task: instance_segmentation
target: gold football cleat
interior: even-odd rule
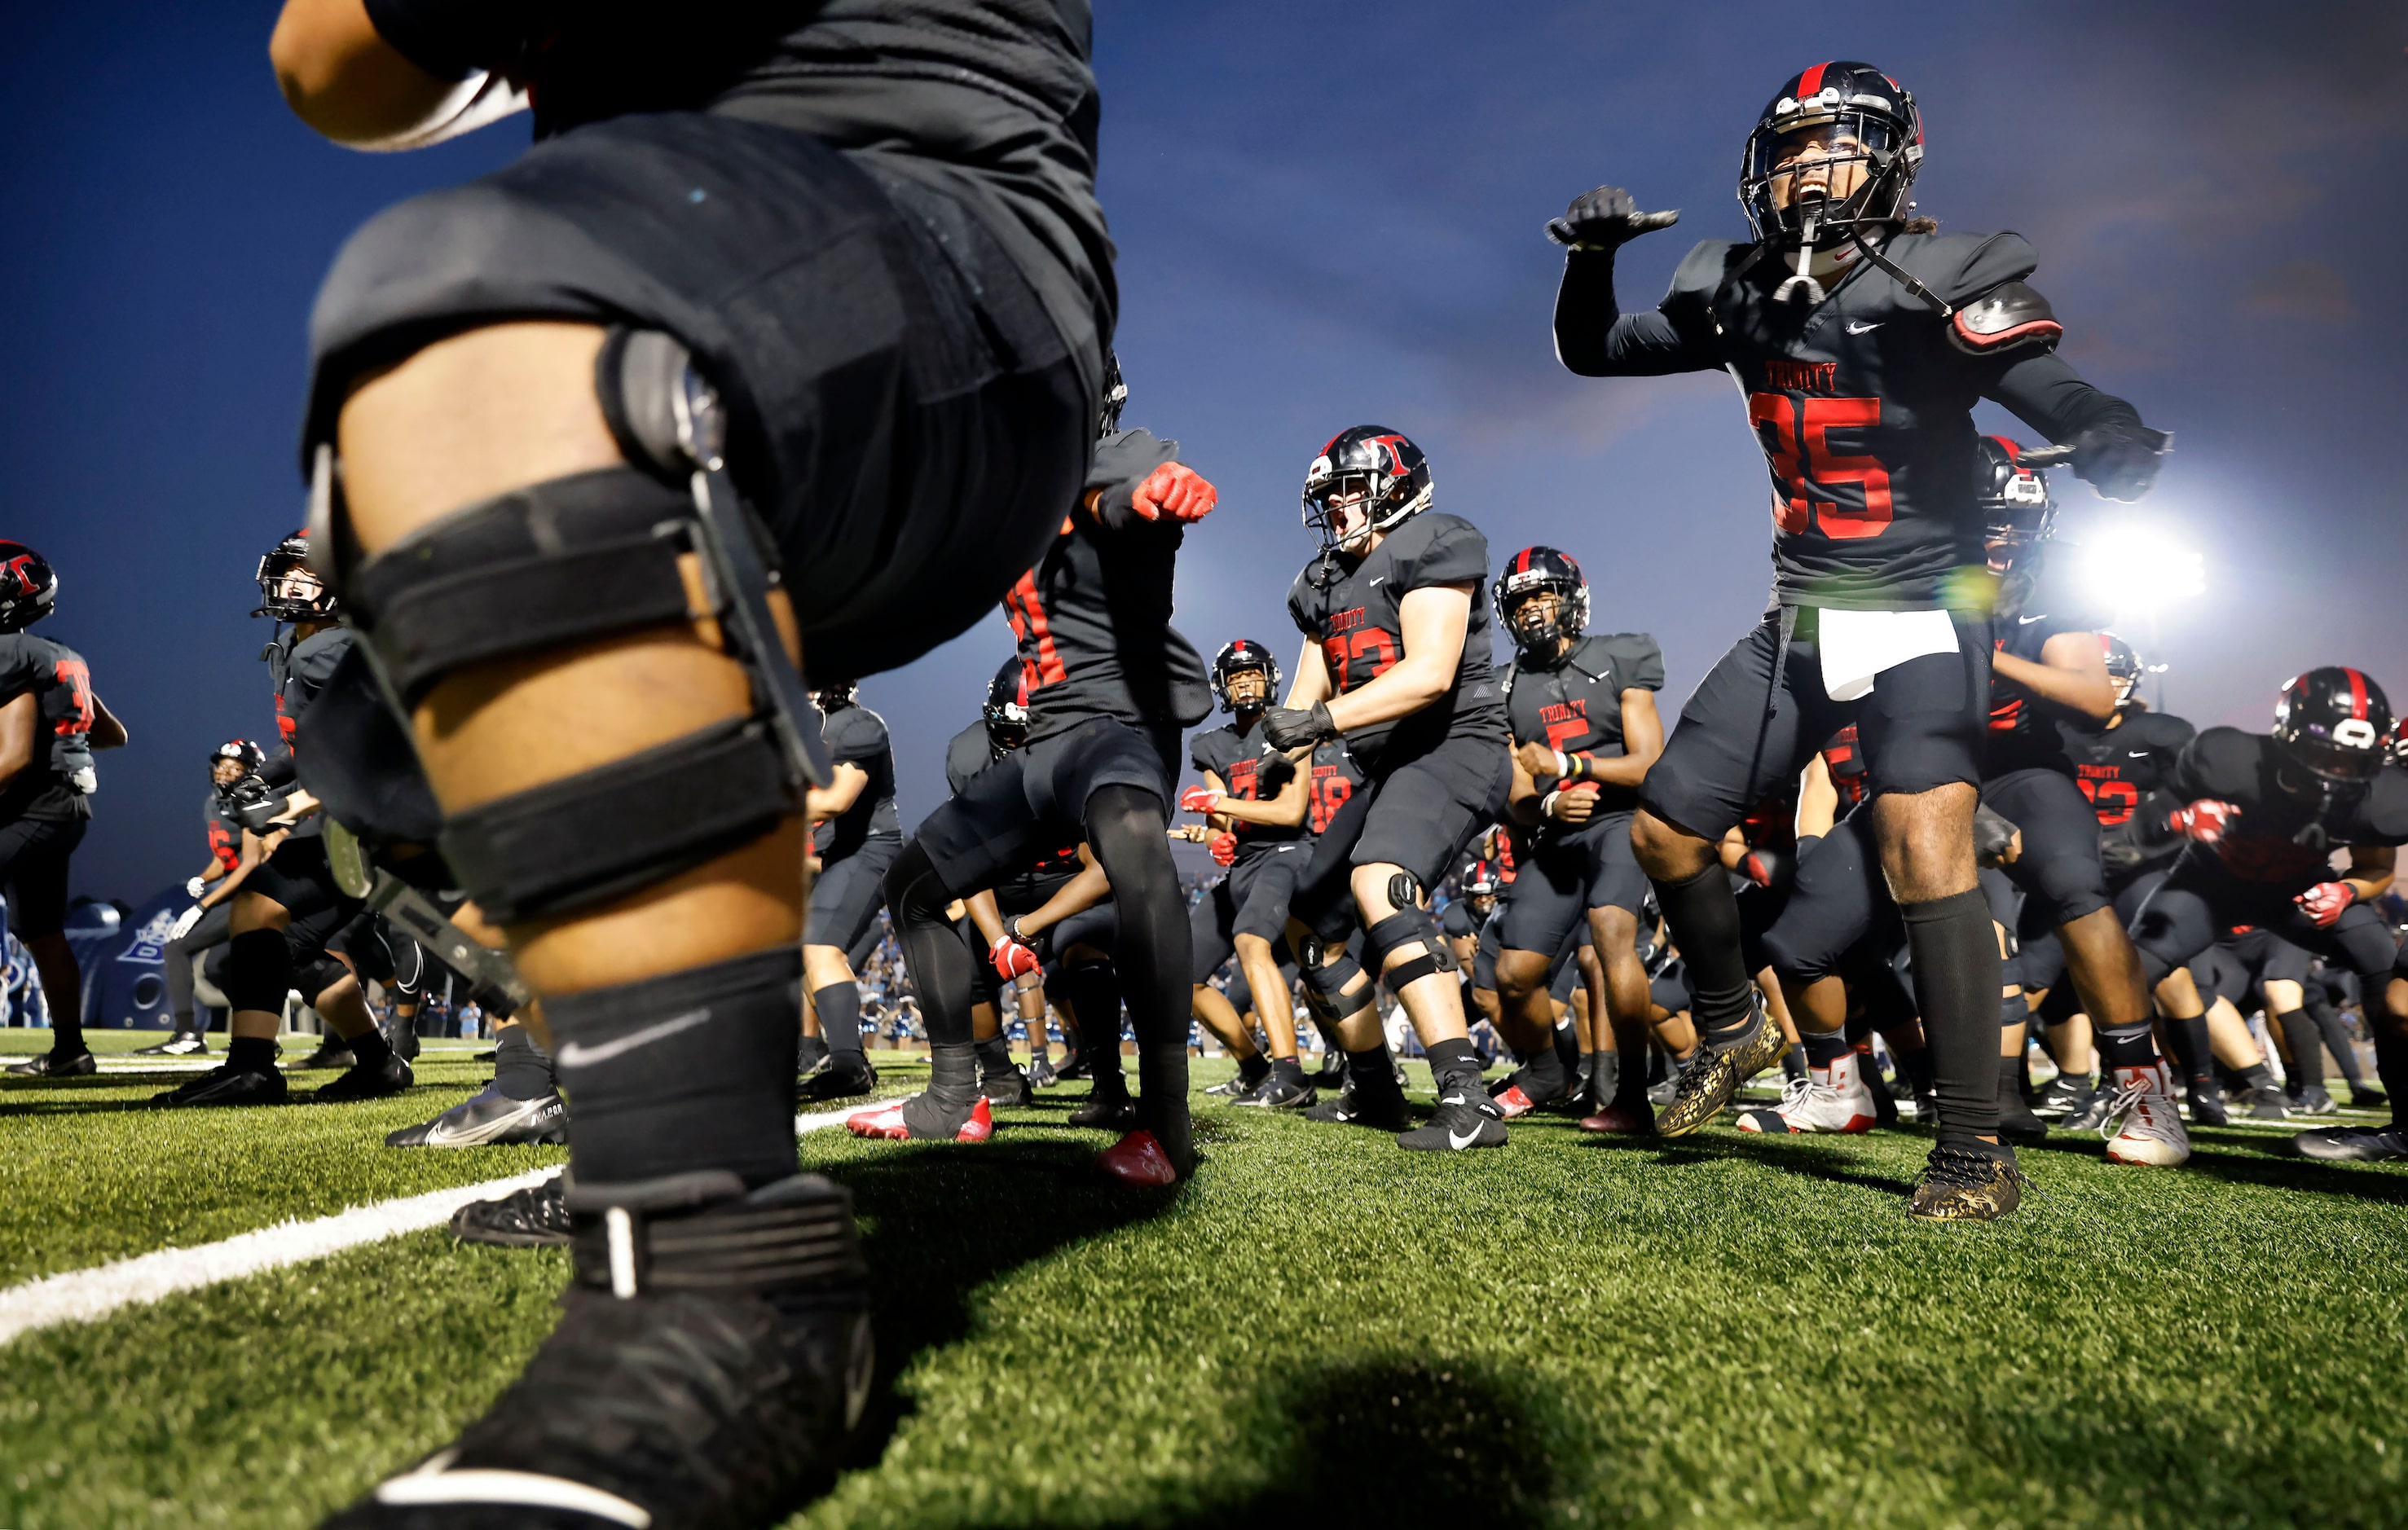
[[[1756,1002],[1755,1029],[1742,1042],[1726,1050],[1706,1049],[1681,1076],[1674,1098],[1656,1117],[1656,1132],[1663,1137],[1679,1137],[1698,1131],[1726,1108],[1738,1091],[1748,1080],[1779,1062],[1786,1047],[1784,1036],[1766,1012],[1760,999]]]
[[[2019,1207],[2023,1189],[2032,1182],[2011,1160],[1978,1151],[1943,1144],[1935,1147],[1908,1202],[1908,1215],[1920,1220],[1947,1221],[1989,1221],[2000,1219]]]

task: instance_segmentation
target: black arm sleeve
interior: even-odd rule
[[[1612,251],[1574,251],[1569,252],[1554,314],[1555,341],[1559,361],[1568,370],[1582,376],[1657,376],[1712,368],[1719,365],[1708,348],[1692,342],[1662,309],[1635,314],[1620,312],[1614,292],[1614,257]]]
[[[2140,425],[2141,415],[2130,404],[2085,381],[2068,363],[2053,353],[2041,353],[2006,365],[1985,393],[2055,444],[2068,441],[2092,426],[2118,420]]]
[[[261,780],[273,787],[281,787],[291,784],[296,779],[297,765],[294,756],[289,752],[282,752],[266,758],[254,773]]]

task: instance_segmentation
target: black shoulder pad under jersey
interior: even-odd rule
[[[2045,298],[2020,279],[2000,284],[1971,303],[1957,308],[1947,326],[1948,338],[1958,350],[1976,355],[1991,355],[2019,349],[2034,351],[2051,350],[2064,332]]]

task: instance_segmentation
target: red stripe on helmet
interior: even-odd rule
[[[1800,75],[1797,95],[1801,101],[1821,90],[1823,75],[1829,66],[1829,60],[1811,67]]]
[[[2365,720],[2368,715],[2368,697],[2367,683],[2362,674],[2354,668],[2344,667],[2344,672],[2349,679],[2352,695],[2352,715],[2354,720]]]

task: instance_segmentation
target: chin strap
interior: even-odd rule
[[[1809,272],[1819,229],[1819,215],[1810,213],[1802,215],[1801,236],[1794,274],[1783,281],[1773,293],[1775,302],[1787,302],[1801,292],[1808,303],[1820,303],[1828,295],[1825,288]]]
[[[1846,230],[1851,242],[1870,262],[1896,280],[1912,295],[1932,307],[1942,320],[1952,319],[1956,311],[1955,307],[1930,290],[1917,279],[1891,261],[1865,239],[1859,230],[1852,225]]]

